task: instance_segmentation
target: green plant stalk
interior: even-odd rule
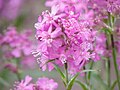
[[[118,86],[119,90],[120,90],[120,81],[119,76],[118,67],[116,59],[116,52],[114,42],[114,38],[112,33],[110,34],[111,38],[111,42],[112,48],[112,53],[114,65],[116,76],[118,84]],[[111,13],[108,13],[109,19],[109,24],[112,29],[113,29],[113,23]]]
[[[19,61],[19,57],[17,60],[16,58],[16,62],[17,70],[16,75],[19,81],[21,81],[21,74],[19,70],[19,64],[20,66]]]
[[[85,81],[88,86],[87,74],[87,72],[83,72],[85,73]],[[86,70],[85,66],[84,65],[83,69]]]
[[[20,82],[21,80],[21,76],[19,72],[19,70],[16,74],[17,77]]]
[[[110,61],[110,57],[107,57],[106,64],[106,70],[107,74],[106,72],[107,83],[108,87],[111,87],[111,73],[110,72],[111,68]],[[109,50],[109,42],[110,38],[109,40],[110,36],[110,35],[106,33],[108,32],[105,32],[107,37],[106,44],[106,49]]]
[[[88,84],[90,88],[90,90],[91,90],[92,86],[91,88],[91,73],[93,72],[88,72]],[[92,61],[89,69],[91,70],[93,68],[94,62]]]
[[[107,78],[107,83],[108,87],[111,87],[111,82],[110,69],[110,58],[108,57],[106,62],[106,66],[107,76],[106,74]]]
[[[112,47],[112,52],[114,65],[115,70],[117,79],[118,85],[119,90],[120,90],[120,81],[119,77],[118,66],[116,60],[116,52],[115,47]]]
[[[91,78],[87,78],[92,75],[88,73],[92,72],[91,71],[89,72],[84,72],[85,74],[85,81],[88,87],[88,90],[91,90],[90,79]],[[84,67],[83,67],[85,71],[86,69],[85,65]],[[90,66],[90,70],[92,67],[93,66]],[[88,77],[88,75],[89,75],[89,76]]]
[[[68,75],[68,65],[69,64],[65,63],[65,74],[66,78],[65,76],[66,82],[66,90],[69,90],[67,88],[68,82],[69,84]]]
[[[91,75],[91,72],[88,72],[88,78],[90,84]],[[93,68],[94,62],[92,61],[89,69],[91,70]]]

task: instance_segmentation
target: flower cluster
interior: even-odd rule
[[[31,80],[32,82],[32,77],[28,76],[27,77],[26,75],[25,80],[21,80],[21,82],[16,82],[14,90],[53,90],[57,89],[58,85],[53,79],[50,79],[46,77],[41,78],[37,78],[39,79],[35,82],[37,83],[32,83]]]
[[[66,63],[67,63],[69,68],[69,72],[72,74],[74,74],[82,69],[83,66],[91,60],[98,61],[96,60],[100,60],[100,56],[98,55],[103,55],[105,50],[105,46],[102,44],[106,41],[105,37],[102,37],[105,35],[97,35],[98,33],[99,32],[95,30],[94,25],[94,13],[90,10],[86,12],[79,11],[79,10],[75,8],[78,8],[73,6],[75,2],[77,5],[77,0],[70,0],[70,2],[65,0],[60,1],[54,0],[51,2],[48,1],[47,3],[51,3],[46,5],[51,5],[51,12],[47,11],[42,12],[42,16],[39,16],[38,21],[35,25],[36,31],[36,36],[39,42],[38,41],[38,46],[36,52],[32,52],[34,53],[34,56],[39,57],[38,60],[43,71],[48,67],[49,71],[51,71],[54,67],[53,63],[54,64],[61,66]],[[64,5],[64,10],[62,10],[60,5],[64,3],[61,2],[66,2]],[[58,3],[59,1],[59,5],[54,3]],[[54,6],[53,7],[52,3],[54,4]],[[54,63],[51,62],[55,61],[54,62]],[[72,6],[71,4],[72,2]]]
[[[94,10],[99,10],[97,11],[101,12],[108,13],[106,12],[117,13],[119,11],[120,7],[120,0],[101,0],[103,1],[95,0],[91,0],[89,1],[90,5],[94,5],[90,7],[92,7]]]
[[[107,15],[108,12],[116,14],[119,14],[120,10],[120,0],[100,0],[102,1],[96,0],[68,0],[70,1],[66,0],[60,0],[62,1],[56,0],[47,0],[45,5],[49,7],[52,7],[54,5],[59,5],[60,6],[60,10],[64,11],[64,8],[67,6],[75,6],[76,10],[80,12],[82,11],[83,12],[88,12],[88,8],[93,10],[97,15],[97,16],[101,15],[99,16],[103,15]]]
[[[68,0],[70,1],[66,0],[47,0],[45,4],[47,7],[51,7],[55,5],[59,5],[59,7],[60,11],[64,11],[65,7],[68,6],[74,6],[75,7],[77,12],[85,12],[83,11],[87,12],[88,11],[87,6],[87,0]]]
[[[31,51],[33,46],[31,43],[33,42],[30,40],[30,37],[32,33],[30,30],[28,30],[25,32],[20,34],[17,32],[15,27],[9,27],[4,35],[1,35],[1,41],[0,41],[2,48],[3,53],[4,51],[4,57],[7,59],[18,58],[22,58],[23,60],[21,62],[22,64],[28,66],[32,66],[34,61],[34,57],[31,55]]]
[[[21,6],[22,2],[22,0],[0,0],[0,16],[8,19],[11,20],[15,19],[19,14],[19,10]]]

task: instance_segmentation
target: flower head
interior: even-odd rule
[[[41,78],[39,78],[37,82],[36,83],[36,84],[38,88],[38,90],[53,90],[57,89],[58,85],[53,79],[49,79],[45,77]]]
[[[26,76],[25,79],[26,80],[21,80],[20,82],[16,82],[16,84],[14,90],[35,90],[33,89],[33,85],[34,84],[30,83],[32,79],[30,76]]]

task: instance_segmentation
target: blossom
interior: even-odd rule
[[[7,18],[8,20],[12,20],[16,18],[19,14],[19,11],[22,4],[22,0],[10,0],[6,1],[4,0],[0,0],[0,12],[1,12],[0,16],[4,17],[2,18]]]
[[[30,30],[26,30],[25,32],[19,33],[18,32],[16,28],[14,27],[8,27],[6,31],[2,36],[1,34],[1,44],[2,50],[4,54],[3,56],[7,59],[9,60],[12,59],[19,59],[17,58],[21,59],[21,64],[29,64],[25,66],[30,66],[30,67],[35,64],[32,62],[36,62],[34,60],[34,58],[31,53],[32,50],[34,45],[31,44],[33,43],[32,40],[31,41],[30,37],[32,33]],[[32,57],[30,58],[29,59],[31,60],[28,60],[28,57]]]
[[[20,82],[16,82],[14,90],[35,90],[33,88],[33,84],[31,83],[32,77],[28,76],[27,77],[26,75],[25,80],[21,80]]]
[[[101,13],[101,15],[105,15],[109,12],[114,14],[118,14],[120,7],[120,0],[100,0],[102,1],[96,0],[89,0],[88,4],[89,3],[88,5],[94,10],[96,11],[94,12],[100,15]]]
[[[14,87],[15,85],[14,90],[56,90],[58,86],[58,83],[53,80],[54,79],[50,79],[46,77],[37,78],[39,79],[34,83],[32,81],[32,76],[31,78],[28,74],[23,81],[22,79],[20,82],[15,82],[15,83]]]
[[[41,78],[39,78],[36,83],[38,90],[53,90],[57,89],[58,85],[53,79],[49,79],[45,77]]]
[[[75,7],[77,12],[80,12],[87,11],[87,6],[86,8],[87,3],[86,0],[82,1],[84,0],[68,0],[70,1],[66,0],[47,0],[45,4],[46,6],[51,7],[54,5],[59,5],[59,9],[62,11],[64,11],[64,8],[67,6],[72,7],[70,6],[74,6]]]
[[[76,7],[67,5],[64,7],[64,11],[60,10],[60,6],[57,4],[53,6],[51,10],[51,14],[49,11],[45,12],[42,13],[42,17],[40,16],[37,23],[35,23],[36,32],[36,36],[38,41],[38,44],[35,52],[33,52],[35,57],[39,57],[37,59],[41,69],[44,71],[48,68],[50,72],[53,68],[54,70],[54,65],[52,64],[56,64],[59,66],[63,66],[63,64],[68,63],[69,67],[69,69],[68,69],[70,73],[74,74],[80,71],[86,63],[90,62],[91,59],[95,61],[100,60],[100,56],[98,55],[103,55],[104,49],[105,49],[103,45],[102,47],[102,43],[104,43],[106,39],[102,39],[105,40],[102,42],[97,35],[98,31],[95,30],[94,25],[95,27],[94,20],[94,14],[92,10],[84,12],[78,12],[76,11]],[[101,51],[98,54],[97,50]],[[56,12],[53,14],[52,10]],[[65,2],[66,1],[61,1],[61,3]],[[56,10],[53,9],[57,8],[56,9]],[[43,16],[43,20],[42,18]]]

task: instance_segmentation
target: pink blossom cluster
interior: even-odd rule
[[[87,0],[68,0],[70,1],[66,0],[46,0],[45,6],[46,4],[47,7],[51,7],[55,5],[59,5],[59,7],[60,11],[64,11],[65,7],[68,6],[74,6],[75,7],[77,12],[85,12],[83,11],[87,12],[88,10],[87,6],[86,8],[87,2]]]
[[[89,0],[89,4],[92,9],[96,11],[94,12],[99,12],[104,14],[108,12],[116,14],[114,13],[117,13],[117,15],[120,11],[120,0],[100,0],[102,1],[98,0]]]
[[[39,16],[38,21],[35,25],[36,31],[36,38],[37,38],[39,42],[38,43],[37,49],[34,53],[33,51],[34,56],[38,57],[38,63],[40,63],[40,67],[41,67],[43,71],[47,68],[48,68],[50,72],[54,67],[53,63],[54,64],[56,64],[60,66],[65,65],[63,64],[67,63],[69,68],[69,73],[74,74],[82,69],[83,66],[92,60],[95,61],[100,60],[100,55],[104,55],[104,54],[106,47],[104,46],[106,41],[105,35],[97,33],[99,32],[95,30],[94,25],[95,27],[94,18],[94,13],[90,10],[86,9],[88,10],[87,12],[83,12],[75,8],[78,8],[76,7],[75,7],[78,1],[76,0],[68,0],[70,1],[64,0],[61,1],[57,0],[52,0],[51,2],[49,1],[46,2],[52,4],[46,4],[52,6],[51,8],[51,12],[50,12],[47,10],[43,12],[42,11],[42,16]],[[66,2],[63,9],[62,11],[60,4],[64,3],[62,2]],[[59,4],[55,4],[56,2],[58,3],[59,1]],[[86,2],[81,2],[84,3]]]
[[[0,17],[3,17],[8,19],[11,20],[15,19],[19,14],[19,10],[21,6],[22,2],[22,0],[0,0]]]
[[[56,90],[58,86],[58,84],[52,79],[46,78],[48,77],[37,78],[39,79],[35,82],[37,83],[32,83],[32,77],[28,76],[27,77],[26,75],[25,80],[21,80],[21,82],[16,82],[14,90]]]
[[[104,14],[108,12],[115,13],[119,13],[120,11],[120,0],[100,0],[102,1],[98,0],[68,0],[70,1],[66,0],[47,0],[45,4],[46,6],[51,7],[54,5],[59,5],[60,6],[60,10],[64,11],[64,8],[67,6],[75,6],[75,7],[77,11],[81,11],[81,10],[85,12],[88,11],[88,8],[94,10],[95,12],[99,12],[99,14],[102,13]]]
[[[10,59],[19,58],[23,59],[21,62],[22,64],[29,67],[33,65],[34,59],[35,58],[31,55],[31,51],[33,47],[32,42],[30,39],[30,37],[32,34],[33,33],[29,30],[24,31],[26,32],[21,33],[17,32],[16,28],[14,27],[8,27],[8,29],[7,29],[5,34],[3,35],[1,35],[0,43],[2,48],[3,54],[4,52],[4,57],[9,60]]]

